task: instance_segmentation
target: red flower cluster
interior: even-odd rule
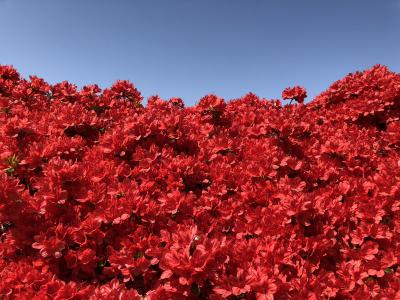
[[[400,76],[379,65],[369,70],[348,75],[306,105],[282,106],[280,101],[261,99],[252,94],[227,102],[214,95],[204,96],[196,106],[185,108],[182,99],[176,98],[166,101],[156,96],[150,98],[146,107],[141,104],[142,96],[131,83],[122,80],[103,92],[96,84],[79,89],[66,81],[52,86],[39,78],[22,79],[16,70],[8,66],[0,67],[0,299],[350,299],[400,299]],[[284,97],[303,102],[306,91],[297,88],[284,92]]]
[[[307,95],[306,91],[303,87],[297,86],[290,88],[286,88],[282,93],[282,98],[286,100],[287,99],[293,99],[299,103],[303,103],[305,98],[307,97]]]

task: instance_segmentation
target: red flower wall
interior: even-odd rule
[[[280,100],[261,99],[252,94],[227,102],[213,94],[203,97],[196,106],[185,108],[182,99],[174,98],[167,101],[156,96],[149,98],[147,107],[142,106],[142,96],[133,84],[122,80],[103,92],[96,84],[79,89],[66,81],[52,86],[36,76],[25,81],[11,66],[0,66],[0,299],[394,299],[400,298],[400,76],[379,64],[368,70],[351,74],[338,81],[309,103],[303,103],[307,91],[300,87],[288,88],[283,92],[282,99],[294,99],[299,103],[282,106]]]

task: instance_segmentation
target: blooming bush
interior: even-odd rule
[[[79,89],[66,81],[52,86],[34,75],[25,80],[11,66],[0,66],[0,299],[380,299],[400,299],[400,75],[389,71],[386,67],[378,65],[366,71],[349,74],[307,104],[281,105],[281,101],[261,99],[252,94],[227,102],[213,94],[203,97],[196,106],[185,108],[182,99],[174,98],[166,101],[156,96],[150,97],[146,108],[142,104],[142,96],[133,84],[122,80],[103,92],[96,84]],[[285,90],[283,97],[302,103],[307,93],[303,88]]]

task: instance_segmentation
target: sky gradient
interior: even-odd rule
[[[157,93],[161,98],[182,97],[187,106],[195,104],[204,95],[214,93],[227,100],[240,97],[251,91],[267,99],[280,98],[282,90],[287,86],[302,85],[307,89],[310,100],[334,82],[351,72],[368,68],[378,63],[387,65],[392,71],[400,72],[400,0],[338,0],[332,1],[310,0],[275,1],[239,0],[144,0],[140,1],[70,0],[66,1],[50,0],[0,0],[0,64],[12,64],[25,77],[36,75],[51,83],[67,80],[81,87],[87,84],[97,83],[102,89],[108,87],[118,79],[131,80],[146,98]]]

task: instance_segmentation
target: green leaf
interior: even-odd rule
[[[123,198],[125,194],[122,192],[119,193],[115,195],[117,196],[114,196],[118,199],[122,198],[122,196]]]
[[[142,251],[139,251],[135,253],[134,258],[137,259],[142,258],[144,254],[143,253]]]
[[[11,176],[20,162],[20,158],[15,154],[13,154],[5,159],[5,163],[9,166],[5,170],[9,176]]]
[[[384,272],[387,274],[393,273],[393,270],[389,267],[387,268],[386,268]]]
[[[99,263],[98,261],[98,266],[102,268],[105,267],[105,266],[107,262],[105,261],[100,261]]]

